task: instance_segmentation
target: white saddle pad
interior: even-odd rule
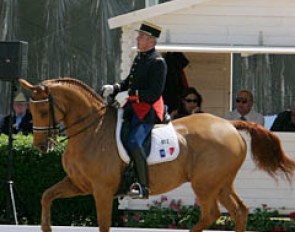
[[[151,138],[151,147],[150,154],[147,159],[147,163],[150,165],[173,160],[176,159],[179,153],[179,145],[177,135],[175,130],[171,122],[167,124],[161,124],[157,125],[152,129]],[[130,162],[130,158],[127,153],[122,143],[120,135],[121,131],[123,118],[122,119],[123,114],[123,110],[118,108],[118,114],[116,134],[116,138],[118,147],[118,151],[120,156],[124,162],[128,163]]]

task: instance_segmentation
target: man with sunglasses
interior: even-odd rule
[[[263,126],[264,126],[264,117],[261,113],[256,112],[252,109],[254,100],[253,99],[253,95],[250,91],[246,90],[240,90],[237,95],[236,100],[236,109],[228,113],[224,118],[230,120],[241,120],[254,122]]]

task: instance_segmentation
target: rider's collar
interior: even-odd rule
[[[155,48],[153,48],[149,50],[144,52],[139,52],[138,54],[143,57],[148,55],[154,52],[155,50]]]

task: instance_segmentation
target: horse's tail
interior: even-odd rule
[[[252,139],[251,144],[252,157],[258,168],[259,168],[265,171],[274,178],[281,172],[285,175],[286,179],[290,182],[295,170],[295,161],[286,155],[282,148],[281,142],[277,136],[273,133],[262,126],[258,124],[252,122],[238,121],[231,121],[235,128],[239,130],[246,130],[250,134]]]

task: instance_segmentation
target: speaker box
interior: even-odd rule
[[[28,48],[28,43],[23,41],[0,41],[0,80],[9,81],[17,80],[17,79],[21,78],[26,79],[27,73]]]

